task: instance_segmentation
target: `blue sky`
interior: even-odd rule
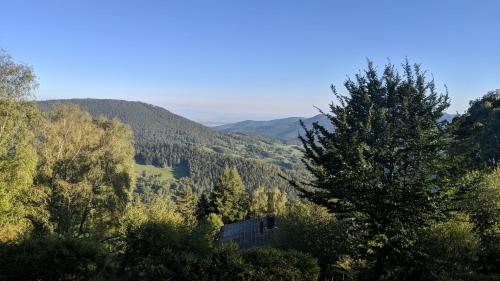
[[[332,97],[328,86],[333,82],[342,93],[342,82],[366,66],[366,59],[370,57],[380,68],[389,60],[398,64],[408,57],[411,62],[418,62],[433,75],[441,89],[448,86],[452,102],[449,112],[464,111],[470,101],[500,86],[500,1],[275,1],[271,0],[189,1],[46,1],[0,0],[2,12],[0,18],[0,46],[18,60],[33,66],[39,78],[38,99],[84,97],[139,100],[163,106],[174,112],[199,121],[227,122],[248,119],[266,119],[289,116],[310,116],[316,114],[315,106],[325,109]]]

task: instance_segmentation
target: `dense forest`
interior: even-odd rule
[[[388,63],[380,74],[370,61],[366,70],[345,82],[346,95],[340,94],[332,87],[334,100],[325,116],[335,131],[317,123],[304,127],[301,150],[267,138],[214,131],[157,107],[141,103],[105,100],[75,100],[59,102],[36,102],[34,98],[37,82],[33,70],[2,52],[0,58],[0,280],[500,280],[500,97],[500,90],[495,90],[470,103],[469,110],[450,121],[442,119],[450,102],[448,96],[437,91],[434,81],[428,79],[418,65],[403,63],[401,69]],[[224,225],[266,215],[275,215],[280,223],[270,247],[239,249],[237,243],[221,243],[221,229]],[[163,167],[182,167],[186,170],[171,184],[158,175],[135,172],[136,162]]]

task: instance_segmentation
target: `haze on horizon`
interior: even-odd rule
[[[325,1],[308,2],[294,1],[148,1],[87,1],[80,3],[65,1],[2,1],[3,14],[0,18],[0,46],[18,61],[27,62],[34,67],[40,83],[37,98],[42,99],[77,98],[109,98],[142,101],[165,107],[173,112],[203,123],[226,123],[248,119],[261,120],[293,116],[312,116],[318,113],[314,106],[325,108],[332,99],[329,84],[335,84],[339,92],[343,92],[343,81],[365,68],[368,57],[380,68],[389,60],[398,65],[407,57],[412,63],[419,63],[433,75],[440,89],[447,85],[452,102],[449,113],[463,112],[471,100],[499,87],[500,69],[500,1],[386,1],[382,4],[369,1],[343,2]]]

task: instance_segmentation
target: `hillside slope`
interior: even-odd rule
[[[320,114],[310,118],[294,117],[264,121],[256,121],[248,120],[240,122],[218,126],[213,128],[219,131],[228,132],[239,132],[243,133],[273,137],[289,143],[293,143],[298,142],[298,135],[304,132],[300,124],[300,120],[303,121],[307,128],[311,128],[313,123],[316,122],[328,129],[332,131],[333,127],[324,114]]]
[[[76,104],[96,117],[103,116],[110,118],[117,118],[131,126],[135,135],[136,161],[141,164],[152,164],[156,166],[175,167],[181,165],[198,189],[204,190],[210,187],[225,164],[238,167],[241,175],[250,190],[261,184],[268,187],[277,186],[287,190],[288,183],[279,177],[279,173],[290,175],[301,169],[300,159],[301,153],[298,146],[288,145],[274,139],[257,136],[248,136],[244,134],[227,132],[219,132],[178,115],[174,114],[163,108],[140,102],[134,102],[118,100],[82,99],[71,99],[67,100],[52,100],[39,102],[39,108],[44,111],[50,110],[51,106],[58,103],[69,103]]]

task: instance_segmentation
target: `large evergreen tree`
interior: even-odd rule
[[[364,242],[354,253],[368,260],[373,280],[403,273],[405,268],[409,270],[416,260],[422,256],[417,247],[417,239],[420,232],[428,226],[439,213],[439,199],[445,188],[440,183],[440,162],[446,147],[444,125],[438,121],[449,104],[447,96],[436,93],[434,81],[428,81],[418,65],[411,66],[407,61],[403,66],[403,73],[399,74],[393,64],[386,65],[382,75],[378,74],[373,64],[369,61],[368,69],[345,82],[348,95],[340,95],[331,87],[338,102],[330,104],[330,112],[325,114],[335,127],[335,131],[328,131],[317,123],[301,137],[305,151],[304,163],[315,178],[312,182],[298,187],[305,197],[316,203],[326,207],[341,219],[357,228],[356,233],[365,235]]]
[[[196,196],[193,192],[191,185],[191,183],[188,178],[182,178],[177,186],[177,192],[176,199],[177,209],[183,218],[185,225],[192,226],[196,224],[196,205],[197,201]]]
[[[245,219],[247,215],[249,207],[249,202],[248,195],[245,190],[245,188],[236,168],[230,168],[226,166],[220,176],[210,196],[210,212],[216,213],[222,217],[224,223],[231,223],[235,221]]]

